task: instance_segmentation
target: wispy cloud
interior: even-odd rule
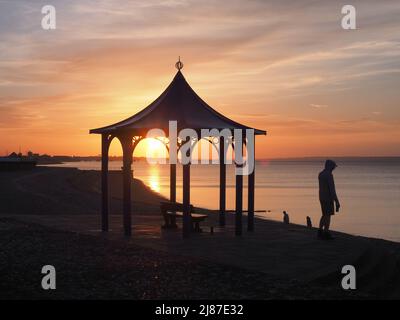
[[[329,105],[317,104],[310,104],[311,107],[319,109],[323,108],[327,108],[328,106]]]

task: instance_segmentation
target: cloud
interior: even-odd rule
[[[400,123],[399,119],[389,121],[381,120],[376,120],[365,118],[355,118],[347,120],[321,120],[305,118],[286,117],[281,115],[278,115],[264,119],[270,133],[276,136],[312,136],[316,135],[325,136],[349,136],[350,140],[352,135],[363,134],[376,134],[379,132],[386,134],[393,133],[399,134],[398,129]]]
[[[311,107],[319,109],[323,108],[327,108],[328,106],[329,105],[317,104],[310,104]]]

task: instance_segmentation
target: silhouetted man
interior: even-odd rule
[[[333,239],[329,231],[331,216],[334,215],[335,210],[334,203],[336,206],[336,212],[339,212],[340,204],[336,193],[333,175],[332,172],[337,166],[335,162],[331,160],[326,160],[325,165],[325,169],[321,172],[320,172],[318,177],[319,181],[319,198],[321,206],[322,214],[320,221],[318,233],[318,237],[324,239]]]

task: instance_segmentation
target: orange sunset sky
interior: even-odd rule
[[[180,55],[184,64],[183,74],[196,92],[215,109],[236,121],[268,131],[268,136],[257,137],[257,158],[317,156],[400,156],[400,1],[350,1],[357,9],[357,30],[342,30],[341,23],[343,1],[253,1],[193,1],[171,0],[121,1],[90,0],[0,1],[0,155],[17,150],[61,155],[96,155],[100,153],[100,136],[88,134],[89,129],[111,124],[135,114],[159,96],[175,75],[174,63]],[[41,29],[41,7],[50,3],[56,7],[57,30]],[[117,145],[110,154],[121,153]]]

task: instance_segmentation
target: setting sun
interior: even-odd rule
[[[168,153],[166,147],[161,141],[156,139],[157,138],[148,138],[143,140],[143,142],[139,143],[137,152],[138,156],[142,155],[151,158],[166,158],[168,157]],[[136,156],[136,152],[135,150],[135,154]]]
[[[150,138],[147,142],[149,150],[153,152],[157,152],[161,151],[161,149],[165,148],[164,146],[160,141],[156,139]]]

